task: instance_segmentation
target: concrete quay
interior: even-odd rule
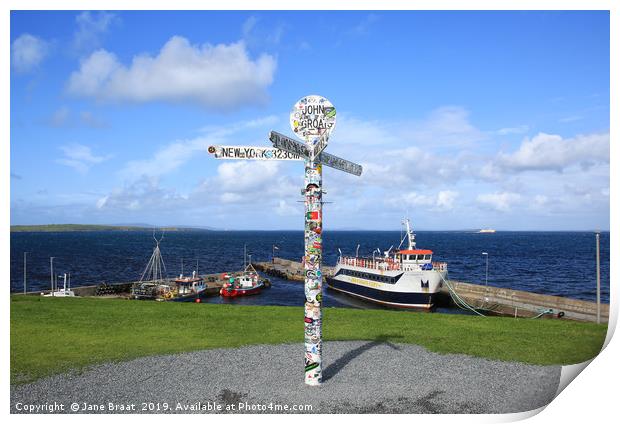
[[[522,317],[535,317],[546,311],[540,318],[572,319],[570,320],[596,322],[597,312],[597,303],[575,299],[496,287],[473,284],[454,280],[447,280],[455,293],[473,307],[494,315]],[[300,262],[279,258],[275,258],[273,262],[261,262],[253,264],[256,269],[267,274],[294,281],[304,282],[305,272]],[[444,284],[437,303],[452,303],[449,288]],[[601,323],[607,323],[609,316],[609,304],[601,304]],[[324,278],[333,274],[333,267],[323,266],[322,270]]]

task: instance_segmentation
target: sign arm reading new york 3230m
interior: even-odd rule
[[[304,361],[305,383],[309,385],[319,385],[322,380],[322,280],[322,233],[323,229],[322,198],[322,165],[326,166],[359,176],[362,172],[362,166],[330,154],[324,152],[336,121],[336,109],[325,97],[311,95],[301,99],[294,105],[290,115],[291,129],[304,143],[274,131],[270,131],[269,138],[274,147],[270,148],[247,146],[211,146],[208,151],[218,159],[283,160],[303,160],[305,165],[303,193],[305,197],[304,255],[303,264],[305,275],[304,291],[306,300],[304,310]]]

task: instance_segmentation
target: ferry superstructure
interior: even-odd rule
[[[443,280],[447,278],[447,264],[443,262],[433,262],[432,257],[434,251],[416,248],[415,235],[407,218],[403,222],[406,232],[396,252],[391,253],[391,248],[380,257],[354,257],[340,255],[332,276],[327,278],[327,283],[330,288],[362,299],[390,307],[404,308],[429,309],[433,307],[435,297],[443,285]],[[406,248],[399,251],[405,240],[409,241]]]

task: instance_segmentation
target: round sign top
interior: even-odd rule
[[[315,95],[304,96],[293,107],[290,114],[290,124],[293,131],[299,138],[303,139],[310,148],[314,149],[316,145],[320,142],[325,145],[327,144],[327,139],[335,126],[336,120],[336,109],[329,100],[321,96]]]

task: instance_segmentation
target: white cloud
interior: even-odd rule
[[[219,189],[227,192],[244,193],[251,191],[263,191],[266,187],[274,184],[276,173],[277,175],[281,163],[274,161],[232,161],[223,163],[218,166],[217,177],[217,185]]]
[[[119,175],[126,179],[133,180],[146,176],[151,177],[158,177],[175,171],[192,158],[198,153],[206,154],[208,147],[212,145],[233,144],[239,144],[235,141],[231,142],[229,137],[242,131],[250,129],[262,128],[271,125],[278,121],[274,115],[261,118],[235,123],[222,127],[205,127],[200,130],[206,134],[202,136],[187,140],[177,140],[157,150],[150,158],[130,161],[119,171]],[[265,143],[267,137],[265,131]]]
[[[276,214],[280,216],[300,216],[304,212],[299,208],[289,204],[286,200],[280,199],[278,205],[275,209]]]
[[[477,196],[477,202],[484,205],[487,205],[496,210],[502,212],[507,212],[511,209],[514,204],[518,203],[521,199],[521,195],[517,193],[507,192],[497,192],[495,193],[491,193],[481,194]]]
[[[400,196],[392,197],[387,202],[390,206],[399,207],[405,206],[415,208],[424,207],[434,211],[444,211],[453,210],[455,202],[460,193],[449,190],[444,190],[432,195],[417,193],[419,192],[409,192]]]
[[[106,33],[113,22],[117,19],[114,14],[106,12],[93,13],[86,11],[76,16],[76,22],[78,27],[74,34],[73,41],[73,46],[76,51],[81,52],[87,52],[99,47],[101,43],[101,37]]]
[[[250,104],[263,104],[267,97],[266,89],[272,83],[276,67],[276,59],[264,53],[255,60],[250,58],[243,42],[214,45],[191,45],[187,39],[175,35],[162,48],[157,56],[142,54],[133,58],[131,65],[126,66],[119,62],[114,54],[104,50],[96,51],[82,62],[79,70],[72,73],[68,83],[68,92],[77,96],[92,97],[101,100],[141,102],[157,101],[178,102],[188,101],[198,103],[207,107],[220,110],[227,110]]]
[[[62,146],[61,149],[64,153],[64,157],[55,161],[58,163],[70,167],[81,173],[85,173],[94,165],[108,160],[112,156],[95,156],[89,147],[81,144],[74,143],[66,146]]]
[[[55,111],[52,115],[49,122],[51,126],[56,127],[60,127],[66,124],[70,114],[70,112],[68,108],[63,106]]]
[[[582,117],[584,116],[580,116],[574,115],[576,116],[569,116],[562,118],[558,119],[558,122],[563,123],[567,123],[579,121],[585,118]]]
[[[247,44],[248,47],[255,48],[266,45],[275,45],[279,44],[284,34],[286,27],[284,23],[269,22],[259,25],[261,19],[255,16],[251,16],[245,20],[242,26],[242,36],[243,42]]]
[[[485,135],[473,125],[469,120],[469,113],[466,109],[456,106],[447,106],[433,110],[425,120],[404,128],[405,131],[411,133],[411,138],[419,142],[425,143],[429,146],[458,147],[470,146],[474,142],[484,139]]]
[[[372,25],[379,20],[379,16],[372,13],[367,15],[353,27],[348,30],[347,33],[348,35],[357,36],[361,36],[367,34]]]
[[[581,165],[584,169],[595,163],[609,163],[609,134],[601,134],[579,135],[573,138],[564,139],[558,135],[540,133],[531,139],[526,138],[515,153],[498,155],[498,164],[507,169],[520,171],[529,170],[551,170],[560,171],[572,165]]]
[[[159,209],[182,208],[187,202],[187,197],[178,194],[175,190],[171,190],[160,187],[158,179],[154,178],[144,177],[138,180],[119,188],[112,190],[112,192],[99,198],[96,202],[97,209],[102,210],[110,210],[114,211],[121,210],[133,211],[153,209]]]
[[[440,191],[437,196],[436,205],[438,209],[443,210],[450,210],[454,208],[455,201],[459,195],[456,191],[445,190],[447,191]]]
[[[92,112],[86,111],[81,111],[79,117],[81,123],[89,127],[96,128],[101,128],[106,126],[105,122],[99,118],[95,116]]]
[[[244,39],[249,37],[252,31],[255,27],[258,22],[259,19],[255,16],[250,16],[249,18],[245,20],[242,26],[242,34]]]
[[[531,206],[535,209],[543,209],[548,207],[550,202],[550,200],[548,196],[539,194],[534,196]]]
[[[11,46],[11,61],[13,69],[19,72],[29,72],[39,65],[49,53],[50,44],[49,43],[40,38],[26,33],[14,40]]]
[[[502,128],[494,132],[498,135],[502,135],[521,134],[525,133],[529,130],[529,126],[525,125],[521,125],[516,127],[512,127]]]

